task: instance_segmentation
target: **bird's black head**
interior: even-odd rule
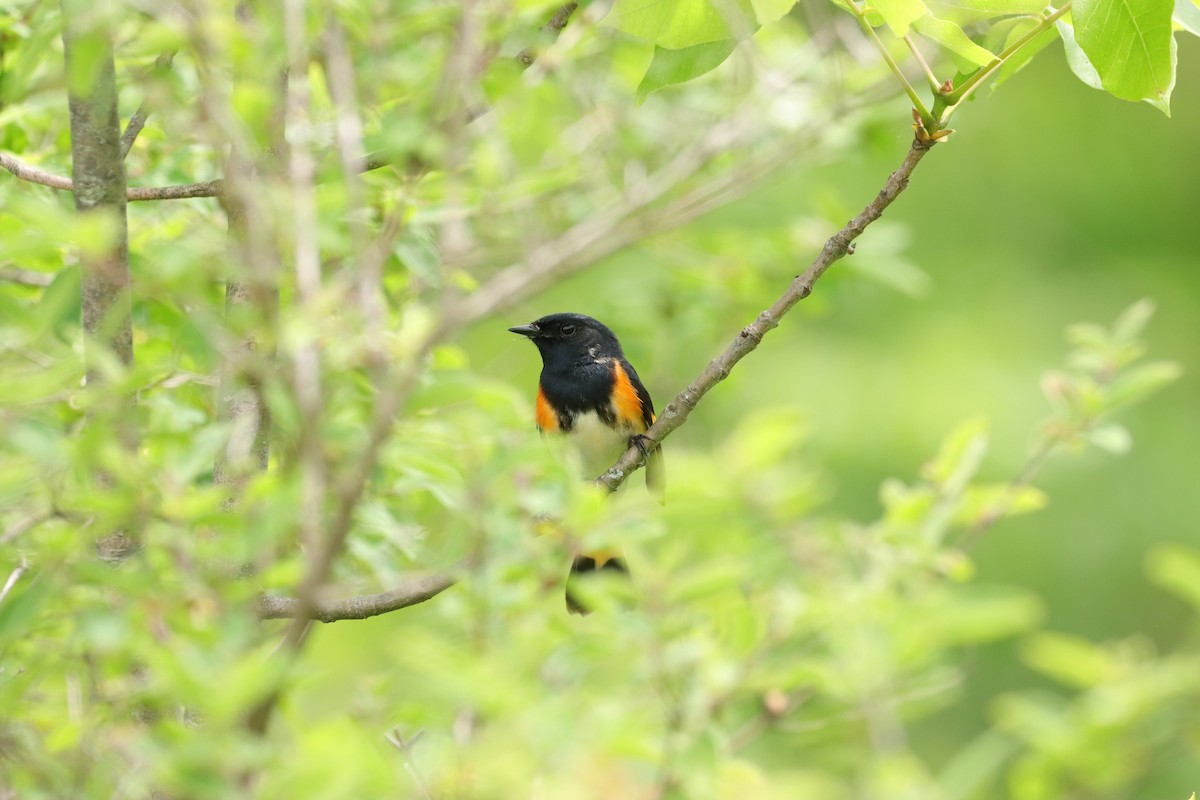
[[[545,364],[564,364],[623,356],[620,345],[614,333],[606,326],[594,318],[575,313],[558,313],[545,316],[529,324],[512,327],[507,330],[528,337],[538,348]]]

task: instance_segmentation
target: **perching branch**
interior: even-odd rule
[[[914,140],[900,167],[890,175],[878,195],[854,218],[827,240],[820,253],[804,273],[796,277],[776,302],[742,330],[721,355],[711,361],[703,371],[665,407],[655,423],[647,431],[641,444],[649,447],[631,446],[608,471],[596,479],[596,485],[613,492],[635,471],[643,467],[652,448],[683,424],[705,394],[726,377],[737,363],[759,345],[766,333],[777,326],[782,318],[795,305],[810,294],[815,283],[835,261],[853,252],[853,242],[906,189],[911,174],[933,143]]]
[[[329,601],[318,601],[305,613],[308,618],[325,623],[330,623],[343,620],[360,620],[380,615],[421,603],[439,594],[457,583],[457,578],[442,574],[431,574],[413,578],[401,586],[386,592],[352,597]],[[302,611],[300,601],[295,598],[272,595],[264,595],[259,599],[258,614],[261,619],[274,619],[295,618]]]

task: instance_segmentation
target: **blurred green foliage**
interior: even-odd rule
[[[362,2],[309,10],[310,36],[337,25],[350,41],[366,149],[385,151],[395,166],[362,176],[363,208],[337,165],[334,99],[315,57],[308,138],[319,154],[319,241],[326,283],[315,302],[300,305],[289,273],[275,276],[284,300],[279,316],[224,312],[224,282],[255,267],[229,248],[216,200],[130,205],[136,363],[127,371],[110,358],[103,390],[82,386],[77,253],[105,234],[73,216],[69,194],[0,178],[0,732],[0,793],[23,797],[306,797],[1185,798],[1198,780],[1200,542],[1196,541],[1197,239],[1190,160],[1200,139],[1200,89],[1181,80],[1173,120],[1086,90],[1058,57],[1038,61],[994,96],[976,95],[892,211],[666,444],[670,486],[665,508],[634,484],[608,500],[579,480],[576,454],[532,431],[536,356],[502,329],[554,310],[590,312],[613,326],[661,405],[788,283],[833,231],[875,193],[908,142],[908,110],[851,16],[837,8],[743,3],[759,31],[706,17],[714,41],[747,39],[719,69],[655,75],[662,48],[697,43],[648,35],[588,4],[556,43],[536,37],[557,3],[529,0],[483,9],[464,27],[460,5],[421,0],[393,10]],[[230,137],[268,143],[286,37],[274,16],[238,26],[231,3],[197,5],[195,18],[116,8],[121,110],[147,102],[151,118],[127,161],[131,185],[182,183],[219,177]],[[299,465],[305,437],[315,437],[330,482],[319,506],[328,525],[343,480],[364,450],[381,384],[414,365],[420,376],[370,470],[330,596],[388,590],[415,570],[458,569],[459,585],[426,603],[368,620],[315,626],[297,664],[277,651],[283,625],[256,619],[260,592],[294,593],[315,547],[299,538],[309,486]],[[612,231],[634,245],[583,251],[579,272],[423,351],[446,310],[554,235],[597,217],[731,116],[739,139]],[[0,3],[0,147],[55,173],[70,173],[57,6]],[[274,416],[271,469],[250,477],[234,504],[211,473],[236,424],[218,422],[216,376],[248,331],[265,344],[252,369]],[[994,52],[1016,35],[973,4],[879,3],[879,27],[963,25]],[[567,616],[561,589],[572,551],[583,546],[622,549],[634,578],[595,588],[589,618]],[[264,176],[257,246],[287,264],[296,249],[291,189]],[[350,220],[382,243],[386,324],[373,334],[352,292],[362,260]],[[682,227],[673,199],[745,170],[751,157],[799,141],[787,167],[733,181],[704,217]],[[294,384],[295,353],[314,341],[320,349],[322,412],[306,418]],[[120,565],[98,561],[94,543],[110,530],[137,531],[142,548]],[[281,700],[266,736],[246,729],[247,710],[278,688]],[[446,90],[465,35],[489,58]],[[141,435],[136,458],[113,435],[133,412]],[[1200,51],[1185,39],[1180,74],[1193,74]],[[533,44],[541,48],[530,71],[508,57]],[[179,49],[171,71],[152,70],[155,58]],[[490,109],[457,131],[456,111]],[[963,69],[952,48],[933,67]]]

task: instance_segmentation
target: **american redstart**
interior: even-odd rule
[[[535,421],[540,432],[565,434],[578,446],[588,477],[595,477],[611,466],[630,445],[645,447],[641,436],[656,419],[651,396],[623,352],[617,337],[609,328],[594,318],[574,313],[556,313],[507,330],[527,337],[538,347],[543,363],[536,399]],[[570,575],[608,569],[626,571],[623,561],[613,553],[581,553],[574,557]],[[661,450],[655,447],[646,464],[646,486],[659,494],[663,490],[665,474]],[[578,614],[587,612],[571,595],[568,578],[567,607]]]

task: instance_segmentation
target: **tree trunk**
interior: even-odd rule
[[[112,37],[108,22],[89,0],[62,0],[63,38],[67,79],[74,196],[77,212],[104,220],[101,246],[81,247],[81,311],[87,388],[94,401],[92,412],[94,421],[102,408],[115,433],[132,458],[136,458],[138,435],[135,418],[136,395],[106,396],[103,392],[106,370],[103,365],[113,357],[126,367],[133,366],[133,347],[126,205],[126,177],[120,143],[120,129]],[[110,561],[120,561],[137,549],[136,537],[123,528],[105,532],[96,544],[98,557]],[[113,486],[113,476],[100,470],[96,478],[102,486]]]
[[[129,261],[126,213],[126,177],[120,149],[120,132],[112,39],[107,27],[86,0],[63,0],[63,38],[67,72],[74,195],[77,212],[105,217],[109,222],[104,248],[85,248],[82,254],[82,320],[88,350],[101,345],[108,348],[125,366],[133,363]],[[88,383],[100,380],[93,358],[88,361]]]

